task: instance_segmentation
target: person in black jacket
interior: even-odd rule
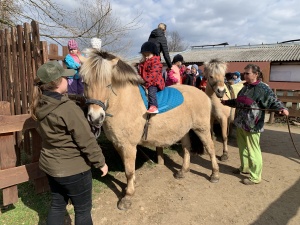
[[[166,24],[162,23],[160,23],[157,28],[152,31],[149,37],[148,41],[153,42],[157,45],[157,48],[160,54],[162,52],[166,63],[169,69],[170,68],[172,67],[172,65],[169,53],[166,36],[165,37],[166,26],[167,28]]]

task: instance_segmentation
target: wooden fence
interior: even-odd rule
[[[38,163],[41,147],[41,139],[36,130],[37,123],[31,118],[29,114],[15,115],[11,115],[9,102],[0,102],[0,119],[1,123],[0,132],[0,142],[1,146],[0,155],[0,188],[3,192],[3,204],[4,206],[18,202],[18,193],[17,184],[19,184],[30,180],[34,181],[37,193],[39,193],[48,190],[48,184],[44,173],[38,168]],[[30,148],[23,152],[27,159],[27,163],[24,165],[16,166],[17,156],[15,149],[15,132],[19,132],[21,131],[26,132],[28,137],[26,141]]]
[[[273,89],[274,93],[277,95],[278,99],[284,103],[287,108],[288,106],[289,112],[289,116],[292,117],[300,117],[300,90],[287,90],[277,89]],[[274,123],[275,119],[274,117],[274,113],[272,113],[270,114],[269,123]]]
[[[65,46],[59,51],[59,47],[53,43],[49,45],[45,42],[40,40],[38,23],[32,20],[31,24],[25,23],[22,27],[21,25],[0,31],[0,114],[0,188],[3,192],[2,205],[8,205],[17,202],[18,198],[17,184],[25,182],[33,179],[38,193],[43,191],[48,190],[48,184],[45,178],[45,174],[38,169],[38,162],[41,146],[41,140],[35,129],[37,123],[30,118],[29,111],[33,87],[33,83],[38,67],[49,60],[57,60],[62,61],[68,50]],[[21,156],[25,157],[28,161],[22,162]]]

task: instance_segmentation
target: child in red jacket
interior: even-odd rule
[[[158,113],[158,106],[156,94],[158,90],[163,90],[165,86],[165,83],[162,74],[162,65],[160,61],[160,57],[158,52],[157,47],[154,42],[145,42],[141,47],[141,53],[143,57],[140,64],[139,65],[139,72],[140,76],[144,79],[145,82],[145,86],[148,90],[149,107],[147,111],[147,113],[151,113],[153,114]]]

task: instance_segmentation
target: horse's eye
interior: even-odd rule
[[[210,76],[211,79],[213,79],[213,76]]]

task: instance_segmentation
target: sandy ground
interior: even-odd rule
[[[231,138],[229,143],[230,159],[224,163],[219,161],[220,171],[220,182],[215,184],[209,182],[211,166],[208,155],[199,156],[194,154],[191,159],[191,170],[184,179],[178,180],[173,177],[174,172],[178,170],[182,162],[182,157],[177,153],[165,157],[165,166],[146,164],[136,170],[137,179],[136,190],[132,206],[129,210],[122,211],[117,208],[117,203],[126,182],[124,172],[119,172],[115,177],[111,177],[109,187],[95,197],[93,201],[93,219],[95,225],[139,225],[143,224],[180,225],[218,225],[223,224],[280,225],[300,225],[300,160],[293,147],[286,124],[265,125],[265,131],[261,137],[261,146],[263,153],[263,180],[260,184],[247,186],[240,182],[246,175],[236,175],[232,173],[233,169],[239,166],[239,156],[235,138]],[[300,150],[300,127],[291,127],[296,146]],[[215,142],[216,152],[220,157],[222,149],[221,142],[217,138]],[[152,154],[153,159],[154,161],[156,155]]]

